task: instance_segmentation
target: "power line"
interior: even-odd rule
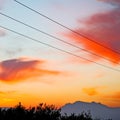
[[[0,27],[9,31],[16,34],[26,38],[28,39],[36,42],[44,45],[49,47],[60,51],[66,53],[75,57],[80,58],[85,60],[96,64],[105,68],[106,68],[116,71],[120,72],[120,70],[116,69],[113,68],[99,63],[94,61],[80,56],[72,53],[72,52],[67,51],[59,48],[51,45],[44,42],[42,42],[38,40],[23,34],[8,28],[1,25],[0,26]]]
[[[39,32],[50,37],[62,42],[71,46],[78,49],[82,50],[86,52],[94,55],[98,57],[100,57],[104,59],[109,61],[109,59],[100,55],[94,53],[85,49],[75,45],[71,43],[57,37],[43,31],[41,31],[41,30],[30,25],[16,19],[12,17],[0,12],[0,14],[4,16],[17,22],[26,26]],[[117,61],[112,61],[115,62]]]
[[[64,25],[59,22],[58,22],[51,18],[39,12],[24,4],[16,0],[14,0],[15,2],[21,5],[34,12],[47,19],[63,27],[64,28],[65,28],[74,33],[87,39],[90,41],[91,41],[99,45],[100,46],[105,48],[118,54],[120,54],[120,52],[119,52],[108,47],[103,45],[103,44],[100,43],[95,41],[92,39],[88,37],[87,36],[75,31],[75,30],[72,29]]]

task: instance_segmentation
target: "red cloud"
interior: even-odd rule
[[[37,77],[45,75],[56,75],[60,73],[61,72],[56,71],[48,70],[40,68],[44,61],[34,60],[29,60],[17,59],[13,59],[11,60],[7,60],[0,63],[0,79],[1,81],[10,83],[13,82],[13,83],[16,82],[25,80],[33,77]]]
[[[89,17],[83,21],[84,20],[80,20],[78,21],[78,25],[79,27],[79,23],[83,23],[84,27],[79,29],[75,29],[76,32],[84,35],[98,43],[103,44],[105,46],[109,47],[111,49],[120,53],[120,8],[118,4],[116,3],[120,3],[120,1],[116,0],[117,1],[109,0],[112,1],[107,3],[111,3],[114,2],[114,4],[115,8],[111,10],[104,12],[95,14]],[[117,53],[100,46],[99,45],[94,43],[90,41],[88,40],[90,39],[83,38],[79,36],[72,32],[68,32],[70,33],[65,34],[65,36],[69,37],[69,38],[78,43],[83,45],[87,50],[92,51],[97,54],[106,58],[109,59],[110,62],[115,63],[119,63],[120,61],[120,54],[117,54]],[[103,0],[106,1],[108,0]]]

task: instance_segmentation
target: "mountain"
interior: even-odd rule
[[[84,111],[84,112],[88,112],[86,113],[90,112],[92,116],[92,118],[97,120],[99,119],[104,120],[109,119],[116,120],[120,120],[120,108],[112,108],[107,106],[100,103],[92,102],[90,103],[78,101],[74,103],[73,104],[69,103],[65,105],[61,108],[61,112],[64,116],[64,113],[68,113],[66,114],[69,115],[72,113],[75,113],[76,115],[79,114]]]

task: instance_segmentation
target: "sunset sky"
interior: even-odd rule
[[[42,102],[49,104],[53,104],[57,106],[61,106],[67,103],[71,103],[77,101],[81,101],[90,102],[95,101],[113,107],[120,107],[120,0],[17,0],[27,6],[37,11],[55,21],[65,26],[65,28],[51,21],[40,15],[21,5],[13,0],[0,0],[0,70],[0,106],[13,106],[20,102],[26,106],[36,105]],[[6,15],[26,24],[58,38],[60,39],[53,38],[33,29],[28,27],[9,18],[4,16]],[[38,41],[35,41],[29,39],[1,27],[4,27],[25,35]],[[56,48],[50,47],[40,43],[42,42]],[[67,29],[70,28],[73,32]]]

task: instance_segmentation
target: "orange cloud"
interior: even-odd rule
[[[17,91],[0,91],[0,95],[4,95],[11,94],[15,93]]]
[[[0,95],[6,94],[2,91],[0,91]]]
[[[12,59],[10,60],[2,61],[0,64],[0,81],[6,82],[9,83],[13,83],[25,80],[31,78],[36,77],[40,77],[44,75],[57,75],[61,72],[57,71],[48,70],[41,68],[42,64],[46,61],[35,60],[31,60],[17,59]]]
[[[90,88],[84,88],[82,89],[84,93],[85,93],[90,96],[93,96],[98,94],[97,90],[95,89],[97,88],[92,87]]]
[[[90,41],[89,39],[85,38],[82,37],[72,32],[67,32],[69,33],[64,34],[64,36],[70,38],[71,40],[76,42],[83,46],[84,48],[97,54],[104,57],[105,58],[109,59],[110,62],[118,64],[120,61],[120,54],[118,54],[116,53],[118,52],[120,53],[120,37],[119,33],[120,29],[120,21],[119,23],[120,17],[120,3],[118,6],[118,0],[116,0],[116,2],[114,1],[114,4],[115,8],[111,10],[100,13],[95,14],[83,20],[79,20],[78,23],[78,27],[79,25],[79,23],[84,25],[84,27],[77,29],[73,30],[76,31],[78,33],[82,34],[93,40],[99,43],[104,45],[102,46],[106,46],[115,51],[118,51],[116,52],[114,52],[101,46]],[[97,57],[89,56],[94,60],[102,59],[101,57]],[[111,4],[113,1],[113,0],[111,0]],[[105,1],[107,0],[103,0]]]
[[[107,98],[112,99],[116,99],[120,101],[120,91],[113,93],[109,95],[106,95]]]
[[[103,97],[100,99],[104,99],[102,100],[107,101],[107,104],[111,105],[109,106],[118,107],[119,106],[120,108],[120,91],[114,91],[116,92],[105,94],[104,94],[100,97]]]

